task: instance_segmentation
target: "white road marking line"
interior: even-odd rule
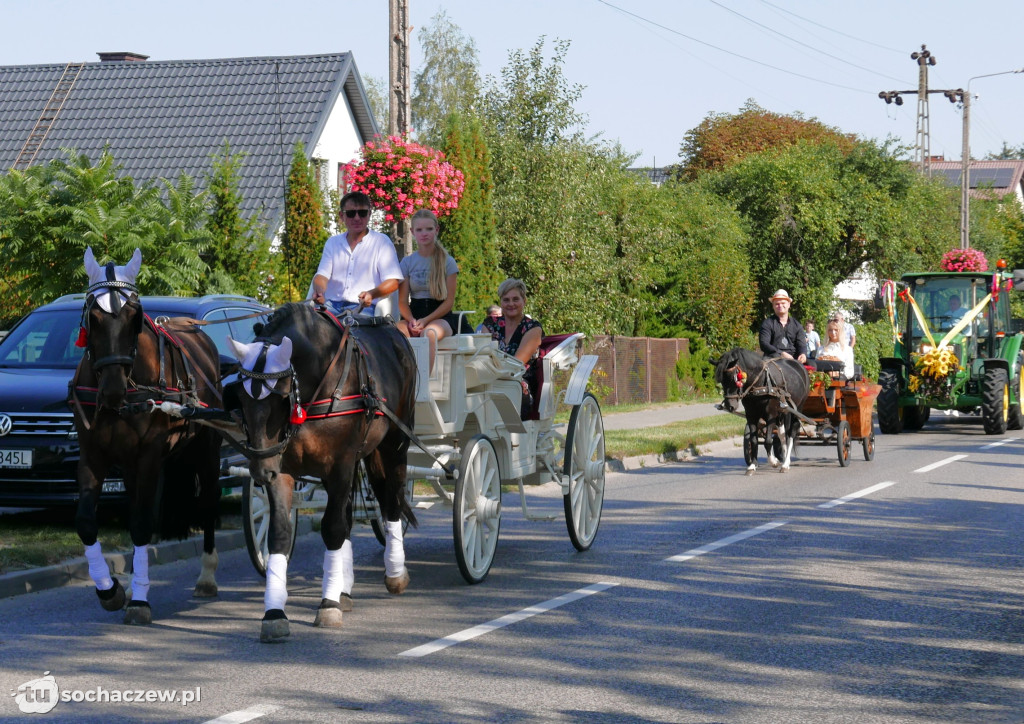
[[[985,450],[1001,446],[1012,442],[1015,438],[1007,438],[1002,440],[984,445],[979,449]]]
[[[202,724],[241,724],[263,716],[279,709],[280,707],[276,705],[266,704],[260,704],[244,710],[235,711],[205,722]]]
[[[929,472],[937,468],[945,465],[969,457],[965,454],[958,455],[955,455],[950,457],[920,468],[914,471],[916,473],[924,473]]]
[[[823,509],[833,508],[859,498],[866,496],[895,484],[895,481],[886,481],[867,488],[817,506],[818,508]]]
[[[526,608],[514,613],[506,615],[488,622],[456,633],[423,645],[401,652],[397,656],[408,657],[422,657],[534,616],[619,585],[614,582],[600,582]]]
[[[774,521],[740,533],[721,539],[718,541],[664,559],[665,561],[678,562],[686,561],[729,545],[736,542],[752,537],[787,524],[790,521]]]

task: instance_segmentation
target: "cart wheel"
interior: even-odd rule
[[[251,562],[260,576],[266,576],[266,566],[269,556],[270,504],[265,488],[254,484],[251,477],[246,479],[243,486],[242,505],[243,533]],[[287,555],[290,556],[294,548],[297,532],[298,508],[293,504],[290,512],[292,533]],[[304,484],[296,481],[297,489]]]
[[[366,473],[363,460],[357,465],[356,476],[352,487],[358,486],[368,509],[372,506],[374,514],[369,522],[375,536],[380,545],[386,545],[386,533],[385,520],[381,512]],[[401,518],[403,539],[405,538],[409,525],[408,519],[403,515]],[[406,492],[411,500],[412,491],[412,480],[407,480]]]
[[[875,437],[873,432],[871,432],[868,437],[864,438],[862,442],[864,458],[867,461],[872,461],[875,454]]]
[[[453,530],[456,558],[461,573],[468,583],[473,584],[483,581],[491,567],[499,534],[501,510],[501,482],[497,456],[492,444],[486,436],[478,435],[472,438],[465,447],[454,492]]]
[[[597,400],[591,393],[587,393],[581,404],[574,407],[570,417],[566,439],[566,453],[562,473],[567,479],[568,490],[562,497],[569,536],[576,550],[585,551],[592,545],[598,531],[602,512],[605,487],[605,440],[602,414]]]
[[[838,456],[840,466],[845,467],[850,464],[851,442],[851,431],[849,423],[845,420],[841,420],[837,428],[836,435],[836,440]]]

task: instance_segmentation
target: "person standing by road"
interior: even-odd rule
[[[334,313],[368,307],[371,314],[378,300],[394,292],[403,278],[394,244],[388,236],[369,229],[369,218],[373,210],[371,199],[361,192],[349,192],[341,198],[341,218],[347,232],[331,236],[326,242],[318,268],[313,280],[313,303],[327,306]]]
[[[842,333],[847,347],[852,349],[855,345],[856,339],[856,333],[853,325],[847,321],[842,310],[837,310],[831,318],[836,320],[842,328]]]
[[[819,335],[815,330],[815,322],[810,320],[805,323],[805,332],[807,344],[807,354],[809,358],[815,358],[821,345],[821,340]]]
[[[766,356],[793,359],[803,364],[807,362],[807,346],[805,332],[800,323],[789,315],[792,299],[786,290],[778,289],[770,299],[775,313],[766,319],[761,326],[759,336],[759,344],[762,351]]]

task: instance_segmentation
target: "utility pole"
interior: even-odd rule
[[[408,0],[389,0],[389,103],[388,136],[405,136],[409,133],[410,116],[409,31],[410,33]],[[395,226],[395,243],[401,256],[413,253],[412,235],[408,233],[405,221],[399,221]]]
[[[912,53],[910,57],[917,62],[919,69],[919,79],[917,113],[917,128],[915,142],[922,174],[930,176],[930,126],[928,96],[928,65],[936,65],[936,59],[922,43],[921,51]]]
[[[960,91],[963,110],[962,147],[961,180],[961,249],[970,248],[969,227],[969,210],[970,206],[969,195],[970,146],[969,139],[970,108],[971,100],[970,83],[977,79],[1001,75],[1024,73],[1024,68],[988,74],[973,77],[968,80],[966,92]]]

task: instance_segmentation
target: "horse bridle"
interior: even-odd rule
[[[87,300],[83,310],[83,317],[81,326],[85,331],[87,340],[89,335],[89,314],[91,310],[98,302],[95,292],[100,289],[108,289],[112,291],[112,310],[110,314],[118,316],[122,308],[121,298],[125,291],[130,292],[131,296],[127,296],[123,304],[139,311],[137,315],[135,342],[131,347],[128,354],[114,354],[105,356],[92,361],[92,366],[96,371],[108,366],[117,365],[128,367],[133,366],[137,354],[138,342],[138,334],[141,330],[142,322],[141,305],[138,300],[138,288],[133,283],[117,280],[114,271],[114,264],[111,262],[106,265],[106,279],[91,285],[86,290]],[[91,358],[91,350],[86,346],[85,355]]]
[[[240,366],[238,371],[239,379],[225,386],[243,386],[245,378],[252,380],[268,390],[268,392],[288,399],[289,418],[286,426],[283,440],[269,447],[263,448],[255,448],[249,439],[249,432],[245,424],[244,416],[239,415],[235,417],[245,433],[245,442],[228,441],[248,458],[262,459],[272,457],[282,452],[287,446],[299,425],[291,421],[291,411],[301,405],[298,378],[293,365],[289,364],[287,369],[276,372],[265,372],[266,358],[271,343],[262,339],[262,347],[251,371]],[[278,390],[277,381],[288,378],[292,381],[287,391]],[[256,394],[252,394],[253,399],[259,399]],[[274,384],[267,384],[272,379]],[[236,396],[241,399],[240,395],[236,392]]]

